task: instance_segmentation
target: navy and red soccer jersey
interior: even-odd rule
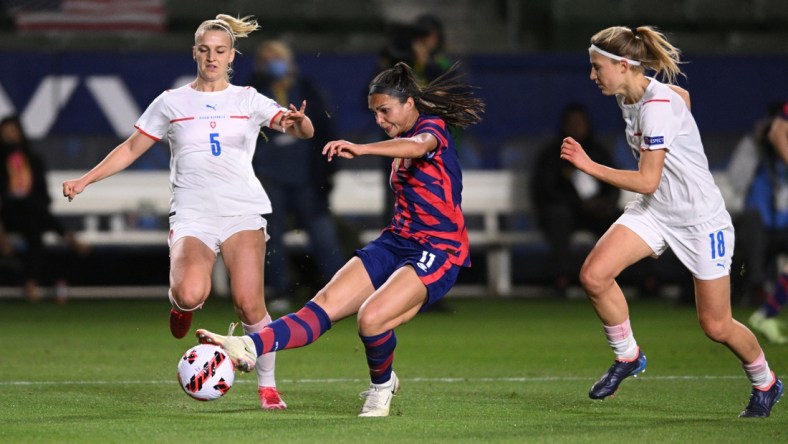
[[[453,139],[450,135],[445,122],[440,117],[420,115],[411,130],[400,137],[412,137],[426,132],[437,139],[438,147],[423,157],[415,159],[395,159],[392,163],[390,185],[395,195],[395,214],[390,225],[385,229],[398,235],[447,252],[453,264],[468,267],[470,263],[468,236],[461,207],[462,174]]]

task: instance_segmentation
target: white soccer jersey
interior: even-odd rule
[[[630,205],[638,205],[653,214],[658,221],[673,226],[690,226],[706,222],[725,210],[724,201],[710,171],[698,129],[693,117],[682,98],[669,87],[653,78],[649,78],[650,82],[641,100],[634,104],[623,104],[623,96],[616,97],[626,123],[626,139],[638,161],[642,150],[667,149],[662,176],[656,192],[651,195],[639,195]]]
[[[258,93],[254,88],[231,85],[225,90],[214,92],[200,92],[187,85],[180,88],[164,92],[152,102],[134,126],[142,133],[157,140],[168,137],[171,151],[170,169],[171,209],[177,218],[192,218],[202,216],[230,216],[271,213],[271,202],[253,171],[251,163],[261,125],[269,126],[278,114],[287,110],[272,100]]]

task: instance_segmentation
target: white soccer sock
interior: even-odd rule
[[[608,342],[616,355],[616,359],[622,361],[631,361],[638,357],[638,345],[631,330],[630,322],[628,318],[626,321],[620,324],[612,326],[603,325]]]
[[[275,367],[276,353],[268,353],[257,357],[255,368],[259,387],[276,387],[275,376]],[[266,316],[259,322],[253,325],[249,325],[242,323],[245,334],[257,333],[272,321],[270,314],[266,314]]]
[[[756,360],[749,364],[742,363],[742,366],[746,374],[753,386],[761,390],[766,390],[771,387],[774,380],[774,376],[766,360],[763,350]]]

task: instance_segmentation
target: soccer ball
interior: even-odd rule
[[[223,349],[216,345],[200,344],[186,351],[178,363],[178,378],[181,388],[192,398],[202,401],[208,401],[218,399],[229,391],[234,381],[234,365]]]

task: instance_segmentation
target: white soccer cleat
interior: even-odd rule
[[[255,345],[251,338],[247,336],[232,336],[237,324],[231,322],[227,336],[219,335],[203,329],[199,329],[195,332],[199,342],[203,344],[214,344],[220,346],[227,353],[237,370],[244,372],[250,372],[255,366],[257,357]]]
[[[388,382],[381,384],[370,384],[369,389],[360,394],[360,398],[366,398],[360,412],[359,417],[384,417],[389,416],[391,401],[393,397],[399,390],[399,381],[395,373],[392,371],[391,377]]]

